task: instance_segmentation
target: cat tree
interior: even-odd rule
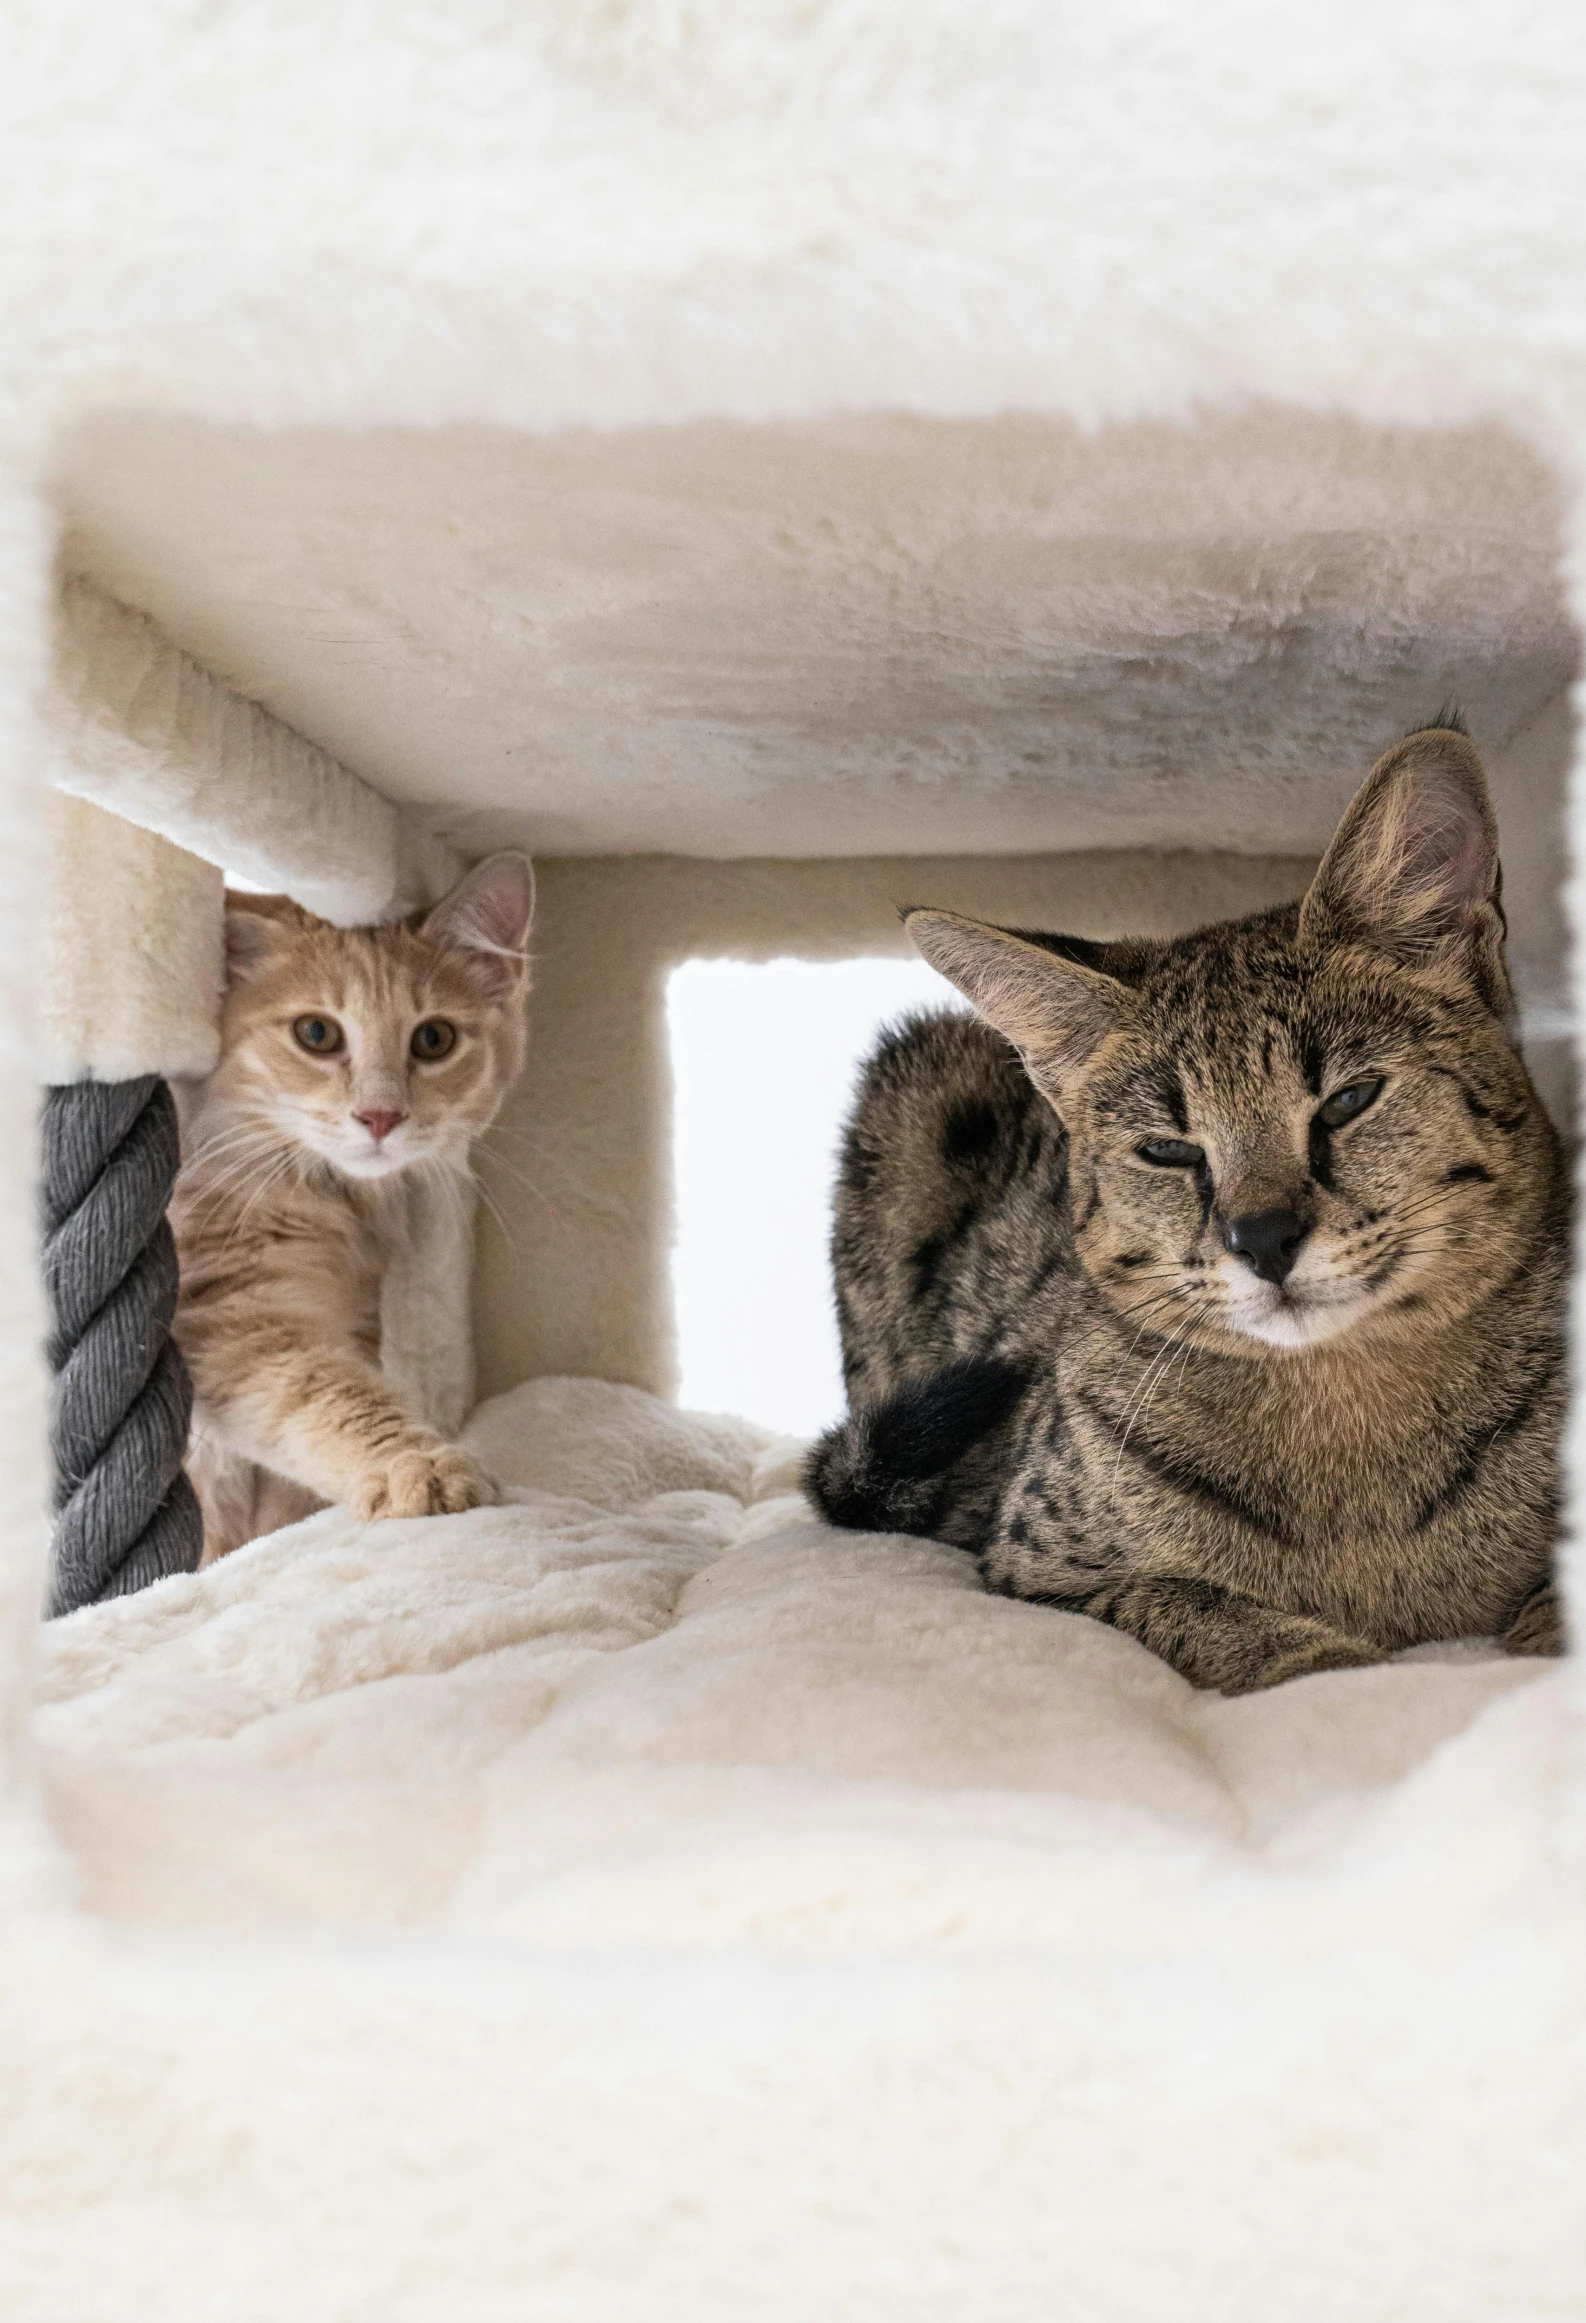
[[[15,38],[4,545],[6,1072],[0,1157],[19,1216],[34,1212],[37,1092],[205,1071],[215,1055],[222,869],[353,925],[424,901],[491,844],[529,844],[541,869],[530,1067],[486,1182],[469,1314],[468,1217],[437,1206],[385,1316],[390,1363],[417,1404],[475,1438],[517,1496],[500,1511],[370,1529],[338,1515],[38,1629],[47,1523],[41,1283],[7,1280],[5,1530],[10,2232],[0,2249],[6,2315],[1080,2316],[1527,2318],[1578,2302],[1582,1756],[1578,1667],[1435,1658],[1217,1703],[1099,1626],[985,1598],[946,1550],[828,1534],[793,1496],[790,1448],[671,1408],[664,977],[683,958],[897,950],[899,899],[1102,933],[1173,929],[1292,894],[1382,744],[1457,697],[1492,770],[1528,1047],[1559,1118],[1572,1119],[1564,874],[1579,603],[1581,38],[1564,10],[1417,19],[1343,7],[1279,28],[1222,1],[1183,20],[879,6],[302,18],[276,0],[255,10],[23,13]]]

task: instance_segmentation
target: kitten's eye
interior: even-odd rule
[[[1338,1091],[1322,1104],[1316,1116],[1317,1121],[1328,1130],[1338,1129],[1359,1116],[1375,1101],[1384,1084],[1381,1078],[1351,1084]]]
[[[344,1047],[345,1041],[341,1027],[333,1019],[318,1015],[304,1015],[293,1021],[292,1032],[299,1046],[311,1054],[326,1056],[336,1053]]]
[[[444,1019],[432,1019],[421,1023],[413,1032],[410,1043],[410,1054],[419,1061],[437,1061],[449,1054],[456,1044],[457,1037],[456,1028]]]
[[[1136,1149],[1140,1158],[1158,1167],[1191,1169],[1199,1167],[1205,1160],[1204,1150],[1190,1142],[1169,1138],[1144,1140]]]

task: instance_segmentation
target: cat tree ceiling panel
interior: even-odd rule
[[[64,444],[58,479],[67,563],[155,618],[175,642],[393,798],[428,808],[443,833],[468,849],[516,840],[552,854],[676,852],[711,856],[1030,852],[1152,843],[1271,853],[1319,850],[1364,768],[1389,739],[1457,699],[1484,748],[1499,749],[1572,677],[1577,647],[1558,578],[1559,484],[1541,457],[1491,426],[1422,432],[1259,410],[1255,413],[1091,432],[1029,416],[959,423],[879,416],[780,428],[725,425],[543,439],[487,429],[270,431],[151,415],[98,415]]]

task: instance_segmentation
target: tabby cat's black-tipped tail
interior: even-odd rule
[[[942,1504],[944,1479],[961,1457],[1007,1418],[1029,1382],[1027,1370],[993,1358],[962,1358],[924,1379],[907,1382],[888,1398],[855,1412],[820,1438],[809,1455],[804,1472],[804,1491],[830,1523],[852,1529],[931,1536]]]

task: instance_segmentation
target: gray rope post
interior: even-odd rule
[[[79,1083],[48,1090],[43,1119],[44,1276],[53,1318],[47,1353],[55,1375],[51,1420],[56,1512],[49,1611],[52,1617],[199,1566],[203,1517],[183,1467],[192,1402],[191,1383],[171,1333],[178,1288],[177,1252],[166,1212],[180,1160],[175,1104],[166,1082],[154,1075],[116,1083]]]

